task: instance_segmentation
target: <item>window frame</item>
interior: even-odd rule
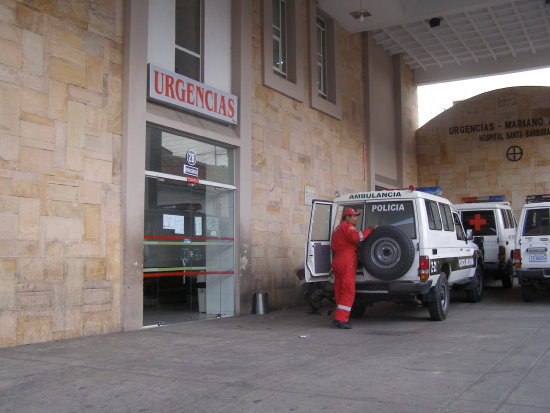
[[[338,36],[339,25],[336,21],[316,6],[316,2],[308,2],[309,38],[309,46],[310,106],[315,109],[339,120],[342,120],[342,111],[340,81],[340,60]],[[318,91],[317,56],[317,16],[325,21],[326,25],[326,65],[327,97],[321,96]]]
[[[286,48],[287,60],[286,77],[283,77],[274,71],[273,64],[273,0],[262,0],[263,7],[262,14],[263,19],[262,26],[263,31],[262,40],[262,44],[263,48],[262,52],[263,82],[264,85],[300,102],[304,102],[304,73],[303,60],[300,56],[304,48],[304,42],[305,34],[302,22],[303,22],[302,3],[296,0],[285,0],[287,16],[286,23],[287,32],[286,39]]]

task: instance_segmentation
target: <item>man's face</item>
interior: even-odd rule
[[[357,220],[357,216],[355,215],[348,215],[346,218],[347,221],[351,224],[355,226]]]

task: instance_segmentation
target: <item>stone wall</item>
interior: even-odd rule
[[[0,172],[0,346],[5,346],[74,337],[120,330],[120,221],[121,93],[122,54],[122,0],[89,1],[75,0],[1,0],[0,5]]]
[[[365,135],[362,68],[361,55],[362,46],[360,34],[351,35],[343,30],[339,30],[343,119],[339,121],[311,108],[309,104],[309,92],[306,88],[303,102],[298,102],[264,86],[262,82],[261,51],[261,17],[260,2],[253,2],[252,135],[252,275],[252,291],[269,291],[269,305],[278,308],[299,303],[302,293],[293,270],[304,264],[306,235],[309,223],[310,205],[306,205],[304,191],[306,186],[315,188],[317,199],[333,199],[336,191],[343,193],[365,190],[368,185],[365,176],[364,153]],[[298,56],[308,56],[306,44]],[[305,79],[309,79],[309,66],[305,63]],[[303,16],[307,15],[305,6]]]
[[[550,87],[513,87],[488,92],[459,103],[424,125],[416,132],[417,146],[418,178],[420,186],[442,186],[444,196],[455,202],[460,202],[463,196],[506,195],[518,214],[527,194],[550,193]],[[512,146],[520,146],[524,156],[518,161],[513,162],[507,158],[507,151]]]

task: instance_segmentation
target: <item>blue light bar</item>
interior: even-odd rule
[[[443,191],[442,191],[441,187],[435,186],[431,187],[422,187],[414,188],[418,191],[419,191],[425,192],[433,195],[441,195]]]

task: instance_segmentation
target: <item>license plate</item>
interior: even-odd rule
[[[547,260],[546,253],[532,253],[530,254],[529,255],[529,261],[532,262],[546,262]]]

